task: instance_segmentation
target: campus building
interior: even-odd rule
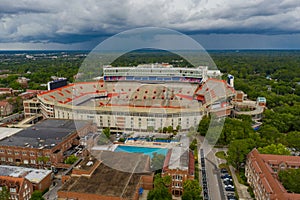
[[[296,169],[300,167],[300,157],[296,156],[275,155],[265,154],[260,154],[256,148],[248,154],[247,158],[245,175],[246,175],[249,184],[253,189],[253,191],[257,200],[300,200],[300,194],[290,193],[286,190],[280,182],[278,178],[278,171],[291,168]]]
[[[89,200],[91,199],[96,200],[139,200],[139,193],[144,189],[149,190],[153,188],[153,172],[150,171],[150,160],[149,156],[141,154],[120,152],[99,151],[99,154],[92,153],[98,158],[92,157],[87,158],[74,167],[72,171],[62,177],[63,185],[58,192],[58,199],[66,199]]]
[[[7,101],[0,101],[0,117],[7,116],[13,113],[13,108],[12,104],[11,104]]]
[[[39,190],[42,192],[49,188],[51,184],[52,175],[52,171],[51,170],[37,169],[21,167],[4,165],[0,165],[0,176],[2,181],[3,179],[3,182],[10,182],[9,180],[13,180],[13,178],[24,178],[28,184],[30,189],[31,193],[33,188],[33,190]],[[21,188],[21,184],[17,187]],[[8,185],[4,186],[9,187],[9,183]],[[0,185],[0,187],[2,186],[3,187],[4,185]],[[27,182],[28,179],[30,183]],[[17,183],[21,183],[19,182],[17,181]],[[7,180],[9,181],[5,181],[5,180]]]
[[[114,67],[108,66],[103,69],[103,76],[102,80],[91,82],[79,82],[48,91],[38,95],[39,105],[42,115],[46,118],[56,118],[86,120],[91,120],[101,128],[110,127],[111,131],[147,131],[152,130],[157,131],[161,128],[171,126],[175,129],[178,125],[183,130],[188,130],[192,127],[197,126],[202,117],[212,110],[211,105],[214,103],[216,108],[221,110],[222,116],[230,114],[230,110],[227,106],[228,101],[234,94],[234,89],[229,86],[225,81],[220,82],[216,79],[209,78],[207,67],[187,68],[174,68],[170,65],[166,64],[150,64],[133,67]],[[218,93],[220,87],[223,88],[222,95]],[[208,79],[209,83],[202,87]],[[197,95],[196,92],[202,92]]]
[[[185,138],[181,140],[182,144],[182,146],[178,146],[174,147],[168,151],[168,152],[165,159],[162,171],[162,177],[166,176],[170,176],[172,181],[171,180],[171,184],[170,189],[172,194],[176,196],[181,196],[183,192],[183,185],[184,181],[189,180],[193,180],[194,178],[195,162],[193,152],[189,151],[188,138]]]
[[[9,198],[12,199],[25,200],[29,200],[33,191],[33,187],[29,180],[23,177],[14,177],[0,176],[0,191],[4,190],[5,187],[8,190],[9,194]]]
[[[63,167],[63,163],[66,158],[74,147],[79,145],[80,138],[85,137],[88,133],[95,132],[97,128],[91,121],[58,119],[46,119],[30,127],[23,129],[9,129],[0,135],[0,163],[2,164],[31,166],[36,167],[48,166]]]
[[[35,116],[41,113],[40,104],[40,103],[37,98],[34,98],[30,99],[23,101],[24,112],[25,118],[29,118],[30,117]]]

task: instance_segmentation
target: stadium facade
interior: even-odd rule
[[[194,68],[176,68],[168,64],[147,64],[134,67],[119,67],[105,66],[103,69],[103,77],[101,80],[92,82],[78,82],[62,87],[42,93],[37,96],[42,115],[46,118],[56,118],[86,120],[93,120],[99,128],[109,127],[113,131],[157,131],[165,127],[172,126],[174,129],[179,127],[183,130],[188,130],[192,127],[196,127],[204,115],[214,110],[218,115],[222,116],[230,114],[230,107],[229,103],[235,92],[233,88],[225,81],[219,80],[211,76],[220,76],[221,72],[214,70],[211,72],[206,66],[202,66]]]

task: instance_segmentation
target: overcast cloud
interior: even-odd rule
[[[13,46],[21,46],[27,43],[34,47],[45,44],[50,44],[59,47],[65,44],[75,47],[74,43],[83,44],[87,44],[93,40],[99,40],[122,31],[137,27],[154,26],[174,29],[192,36],[201,40],[201,35],[207,36],[212,34],[227,35],[261,35],[279,38],[279,36],[287,37],[292,34],[295,40],[299,40],[300,28],[300,0],[254,0],[250,1],[238,0],[174,0],[172,1],[160,0],[55,0],[44,1],[45,0],[0,0],[0,48],[6,44],[10,44]]]

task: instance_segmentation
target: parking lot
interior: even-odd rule
[[[221,175],[220,177],[222,180],[222,184],[224,192],[224,194],[228,200],[236,200],[237,198],[235,196],[235,188],[234,183],[232,177],[229,173],[227,169],[223,168],[221,169],[220,170]]]

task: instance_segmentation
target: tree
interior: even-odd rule
[[[103,134],[108,138],[110,138],[110,128],[106,127],[108,128],[104,128],[103,130]]]
[[[172,133],[174,129],[173,130],[173,126],[168,126],[167,128],[167,132],[170,133]]]
[[[300,132],[298,132],[294,131],[296,132],[291,132],[287,134],[286,139],[287,143],[289,147],[293,147],[297,149],[300,149]]]
[[[269,125],[264,125],[260,128],[259,132],[261,136],[262,137],[267,139],[270,140],[274,141],[274,138],[276,138],[280,136],[280,133],[276,127]]]
[[[176,130],[177,132],[181,131],[181,126],[179,125],[176,126]]]
[[[200,122],[198,126],[198,132],[201,134],[199,135],[205,136],[208,130],[210,122],[210,117],[205,115]]]
[[[163,127],[162,131],[163,133],[167,133],[168,132],[168,128],[167,127]]]
[[[79,159],[74,155],[72,155],[68,157],[64,162],[66,164],[73,164]]]
[[[147,126],[147,131],[150,132],[154,132],[155,128],[153,126],[149,126],[148,128]]]
[[[202,190],[200,186],[199,185],[198,181],[194,180],[186,180],[183,184],[183,191],[182,200],[200,200],[202,199],[200,195]]]
[[[170,176],[166,176],[162,178],[161,175],[162,174],[156,174],[154,178],[154,189],[148,192],[147,200],[172,200],[172,196],[168,189],[168,187],[171,182],[171,178]]]
[[[98,145],[105,145],[109,144],[110,140],[103,134],[100,134],[99,136],[98,143],[97,141]]]
[[[255,146],[255,144],[253,140],[251,139],[241,139],[239,140],[235,140],[230,143],[227,154],[228,154],[228,162],[231,164],[239,171],[242,166],[243,163],[245,162],[246,156]]]
[[[155,151],[153,154],[153,156],[151,160],[151,166],[152,170],[158,170],[162,169],[164,163],[165,157],[164,155],[156,153]]]
[[[197,140],[198,139],[194,138],[191,143],[189,147],[193,152],[197,147]]]
[[[296,193],[300,193],[300,169],[285,169],[287,170],[283,170],[279,171],[278,175],[281,182],[286,189],[290,192]]]
[[[43,197],[43,195],[41,191],[37,190],[35,190],[32,194],[31,198],[29,199],[32,200],[45,200]]]
[[[41,156],[37,158],[37,161],[42,162],[44,163],[42,164],[46,164],[50,159],[50,157],[46,156]]]
[[[1,191],[0,192],[0,200],[9,200],[10,196],[10,194],[6,186],[3,186]]]
[[[290,155],[290,151],[282,144],[280,143],[278,144],[273,144],[263,147],[258,148],[258,151],[263,154],[268,154],[285,155]]]

